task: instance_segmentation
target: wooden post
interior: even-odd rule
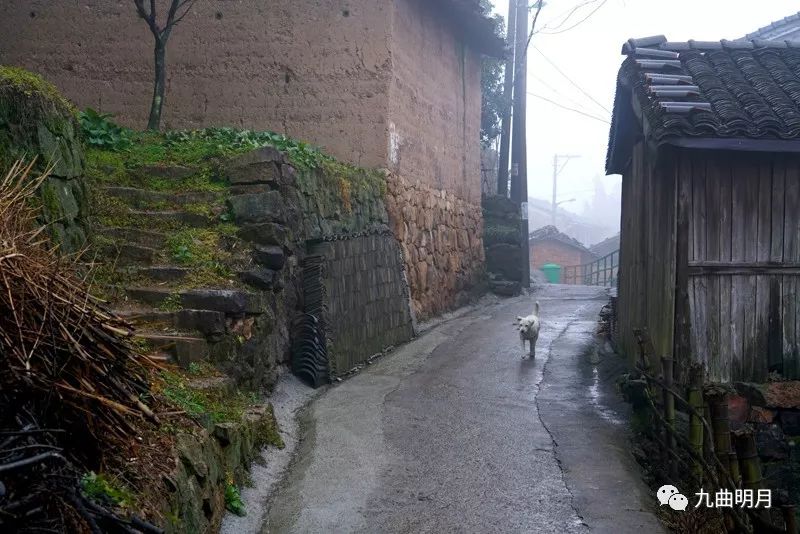
[[[665,436],[665,441],[667,448],[667,458],[669,469],[669,475],[674,480],[677,475],[677,466],[671,457],[676,448],[676,439],[674,434],[675,424],[675,400],[672,394],[669,390],[673,387],[673,361],[671,357],[661,357],[664,387],[663,392],[664,417],[667,422]]]
[[[704,445],[703,432],[703,425],[699,415],[703,410],[703,398],[702,394],[703,380],[703,368],[699,366],[694,366],[691,371],[691,377],[690,386],[688,394],[688,403],[697,413],[690,413],[689,441],[694,451],[702,458]],[[703,469],[699,462],[695,461],[693,465],[693,471],[698,482],[702,483],[703,477]]]

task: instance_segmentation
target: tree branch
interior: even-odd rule
[[[144,6],[143,0],[133,0],[138,14],[143,20],[145,20],[151,32],[158,38],[159,34],[159,30],[155,21],[155,0],[151,0],[150,5],[150,13],[147,12]]]

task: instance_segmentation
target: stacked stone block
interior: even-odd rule
[[[480,206],[459,198],[445,189],[437,189],[419,181],[409,181],[398,175],[390,174],[387,179],[387,191],[386,206],[389,216],[391,229],[399,242],[403,252],[410,289],[413,309],[419,319],[427,318],[464,304],[483,276],[484,262],[482,214]]]

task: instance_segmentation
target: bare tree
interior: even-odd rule
[[[196,0],[169,0],[170,4],[163,27],[159,28],[157,18],[156,0],[149,0],[149,5],[145,6],[145,0],[133,0],[138,14],[147,24],[154,37],[154,87],[147,129],[154,130],[159,130],[165,93],[166,71],[166,48],[169,37],[173,29],[186,15],[191,9]]]

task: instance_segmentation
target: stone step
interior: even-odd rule
[[[209,204],[222,201],[222,194],[214,192],[203,191],[175,193],[154,191],[130,187],[109,186],[102,189],[106,195],[120,200],[132,207],[139,209],[146,209],[152,206],[158,205],[179,207],[188,204]]]
[[[157,261],[160,254],[158,250],[149,247],[126,243],[113,244],[103,245],[99,247],[99,252],[112,260],[119,267],[141,265],[149,265]]]
[[[167,237],[164,233],[136,228],[122,227],[104,227],[99,232],[104,236],[132,244],[156,249],[161,248],[165,245]]]
[[[132,287],[126,289],[127,296],[131,299],[154,306],[159,306],[174,295],[178,295],[180,304],[184,309],[207,310],[221,312],[227,314],[258,314],[265,313],[267,309],[267,304],[262,294],[239,290],[223,289],[194,289],[175,292],[169,288],[155,287]]]
[[[236,393],[237,389],[235,380],[230,376],[222,374],[216,374],[211,376],[189,379],[188,386],[196,390],[203,390],[208,392],[212,391],[221,393],[220,397],[224,398]]]
[[[225,313],[209,310],[184,309],[175,311],[151,310],[115,310],[117,314],[130,322],[135,326],[140,325],[159,325],[181,331],[189,331],[198,332],[206,336],[220,336],[226,333]]]
[[[166,265],[160,265],[152,266],[146,266],[136,267],[133,272],[138,277],[147,278],[156,282],[175,282],[183,280],[191,271],[191,269],[181,267]]]
[[[205,228],[214,224],[214,217],[210,215],[174,210],[158,211],[129,209],[129,213],[143,221],[147,221],[151,222],[155,225],[164,224],[177,227],[188,227]]]
[[[164,353],[170,355],[179,366],[186,368],[193,362],[208,362],[210,357],[209,342],[204,338],[196,337],[186,334],[163,334],[138,332],[133,336],[148,343],[155,353]]]

